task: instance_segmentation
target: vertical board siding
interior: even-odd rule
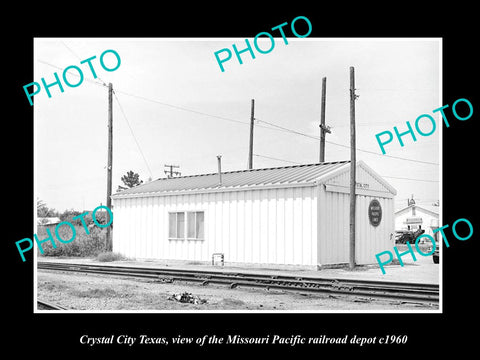
[[[293,188],[294,192],[294,200],[293,219],[294,217],[293,226],[293,235],[292,237],[294,253],[293,256],[293,263],[302,263],[302,248],[303,242],[297,240],[303,238],[303,233],[302,220],[303,216],[302,211],[302,203],[303,199],[302,194],[302,188]]]
[[[132,258],[176,259],[194,261],[211,261],[212,254],[217,252],[224,253],[226,262],[314,265],[317,263],[317,201],[315,187],[297,187],[227,192],[223,192],[114,199],[115,219],[114,238],[113,242],[114,250]],[[204,211],[204,240],[168,240],[168,213],[177,211]]]
[[[369,264],[376,263],[375,254],[386,250],[390,250],[393,246],[393,233],[394,229],[392,221],[393,219],[393,199],[364,196],[357,196],[357,204],[356,221],[357,225],[356,232],[356,260],[357,264]],[[371,200],[376,199],[380,202],[382,209],[382,219],[379,225],[375,227],[370,224],[368,214],[368,207]]]
[[[286,239],[285,232],[286,228],[285,211],[285,204],[286,202],[284,194],[284,190],[278,189],[276,207],[277,211],[276,222],[276,242],[277,246],[275,263],[286,263]]]
[[[237,192],[237,229],[238,233],[237,236],[236,260],[234,261],[241,262],[245,262],[246,237],[247,235],[245,224],[245,211],[246,207],[245,192]]]
[[[170,199],[167,197],[158,197],[159,205],[159,210],[157,227],[158,235],[158,239],[154,240],[157,241],[159,245],[159,253],[157,254],[159,259],[165,258],[165,254],[167,254],[167,249],[168,241],[164,241],[168,236],[168,214],[166,210],[167,203]],[[154,222],[157,219],[153,219]]]
[[[135,204],[134,207],[134,217],[135,225],[133,235],[133,239],[134,251],[135,257],[140,257],[140,247],[142,243],[140,234],[139,233],[141,230],[140,221],[141,223],[141,200],[143,199],[136,199],[135,201],[131,201]]]
[[[288,264],[292,264],[293,262],[294,248],[294,244],[293,240],[294,236],[293,229],[293,188],[285,189],[285,205],[284,203],[285,213],[284,218],[285,230],[284,228],[285,234],[284,263]]]
[[[154,258],[159,256],[157,255],[161,252],[160,248],[161,244],[158,240],[161,236],[159,232],[159,223],[161,220],[160,211],[160,203],[158,197],[153,197],[152,200],[152,241],[152,257]]]
[[[215,220],[214,222],[215,216],[215,193],[208,193],[207,196],[206,217],[205,221],[206,221],[205,225],[206,231],[205,238],[209,240],[205,242],[206,253],[204,255],[206,259],[210,254],[215,253]]]
[[[319,240],[318,265],[323,265],[344,263],[348,263],[349,255],[348,251],[349,237],[349,195],[341,193],[326,191],[322,184],[319,188],[318,216],[319,222]]]
[[[269,263],[268,234],[269,219],[268,216],[268,200],[271,195],[267,189],[259,191],[260,198],[259,203],[260,201],[259,221],[261,225],[259,227],[259,241],[260,248],[259,250],[260,256],[259,263]]]
[[[135,231],[135,226],[132,226],[132,220],[134,220],[134,213],[135,211],[133,199],[125,199],[127,203],[126,204],[126,208],[127,216],[125,220],[125,232],[121,232],[122,239],[124,235],[126,237],[124,241],[125,247],[127,250],[130,257],[135,257],[135,241],[134,237]],[[112,241],[115,243],[115,236]]]
[[[237,223],[237,216],[238,218],[237,212],[238,196],[237,192],[229,192],[230,198],[231,206],[229,206],[230,211],[229,214],[229,249],[230,259],[227,261],[238,262],[238,257],[237,240],[238,236]]]
[[[394,216],[394,198],[385,198],[370,196],[356,195],[356,220],[355,247],[356,263],[360,265],[376,263],[375,253],[383,251],[393,248]],[[318,189],[319,193],[318,200],[318,232],[318,265],[349,263],[349,234],[350,228],[349,213],[350,203],[348,194],[330,191],[326,191],[324,186],[320,185]],[[370,224],[368,214],[369,202],[375,198],[380,202],[382,209],[382,221],[376,228]]]
[[[244,217],[245,232],[244,243],[245,247],[244,252],[244,262],[248,262],[253,261],[251,255],[253,251],[253,228],[252,223],[253,213],[253,209],[252,192],[245,192],[245,219]]]
[[[268,206],[268,218],[267,227],[268,225],[267,234],[267,248],[268,254],[267,263],[276,263],[278,256],[278,248],[277,227],[277,223],[278,219],[277,214],[277,189],[269,189]]]
[[[252,194],[252,244],[251,242],[252,247],[250,255],[249,262],[260,263],[260,223],[261,225],[260,218],[260,191],[253,191]]]

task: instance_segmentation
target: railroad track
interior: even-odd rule
[[[60,306],[59,305],[44,301],[44,300],[37,299],[37,308],[40,310],[67,310],[67,309]]]
[[[242,287],[271,289],[291,291],[351,296],[372,299],[384,299],[392,301],[437,305],[439,301],[439,286],[435,284],[427,284],[350,279],[287,276],[283,275],[268,275],[257,273],[240,273],[215,271],[136,267],[103,265],[77,264],[46,262],[37,262],[38,269],[59,271],[102,274],[151,279],[158,282],[167,283],[172,283],[176,281],[194,282],[204,285],[212,284],[225,285],[231,288]]]

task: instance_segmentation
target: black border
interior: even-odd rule
[[[186,346],[157,346],[135,347],[101,346],[90,348],[79,344],[80,335],[105,336],[116,334],[163,336],[200,336],[204,334],[258,336],[269,334],[316,336],[322,335],[340,337],[346,334],[362,336],[408,335],[408,344],[399,346],[303,346],[299,347],[279,346],[213,346],[194,349],[198,355],[210,350],[218,350],[227,354],[265,350],[267,355],[275,353],[296,354],[314,351],[312,355],[380,352],[384,357],[393,354],[413,356],[423,353],[433,355],[460,346],[467,352],[475,343],[475,322],[472,329],[466,326],[476,312],[474,301],[476,260],[478,256],[478,215],[474,209],[478,196],[476,184],[475,139],[479,112],[478,89],[473,89],[477,78],[474,6],[453,4],[446,10],[443,5],[424,9],[405,3],[384,4],[380,7],[363,3],[330,5],[314,4],[284,4],[276,2],[260,6],[243,3],[200,4],[195,8],[185,2],[182,9],[174,9],[161,3],[109,4],[102,9],[96,4],[49,9],[35,5],[21,11],[22,16],[6,29],[8,55],[3,56],[7,78],[3,94],[7,111],[4,146],[5,176],[3,189],[7,196],[5,220],[6,235],[3,248],[8,268],[4,273],[8,291],[6,314],[11,316],[3,343],[5,347],[19,351],[27,348],[52,357],[102,353],[110,355],[118,351],[127,354],[142,352],[161,357],[167,354],[177,354],[193,348]],[[474,116],[466,122],[452,120],[450,128],[443,127],[443,224],[451,224],[458,218],[469,218],[475,229],[473,237],[466,242],[456,241],[451,234],[450,248],[443,247],[444,314],[438,314],[114,314],[33,314],[33,257],[29,254],[25,263],[21,262],[14,242],[33,234],[33,108],[28,105],[22,86],[33,81],[33,37],[239,37],[248,38],[300,15],[308,17],[313,25],[312,37],[443,37],[443,104],[451,104],[459,98],[467,98],[474,106]]]

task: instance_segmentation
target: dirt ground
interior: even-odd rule
[[[181,283],[167,284],[153,281],[89,274],[62,273],[45,270],[37,270],[37,298],[54,303],[71,310],[104,311],[134,311],[138,310],[155,311],[196,311],[200,310],[221,311],[239,310],[244,311],[284,311],[295,310],[318,311],[353,311],[357,312],[382,310],[389,311],[407,311],[418,312],[438,310],[438,306],[415,304],[394,303],[389,301],[318,294],[302,294],[290,292],[270,291],[258,289],[232,289],[225,287],[211,285],[205,286],[194,284]],[[186,291],[206,302],[197,304],[183,303],[170,299],[172,295],[185,293]]]

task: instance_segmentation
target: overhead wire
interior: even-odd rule
[[[368,153],[380,156],[398,159],[408,161],[421,163],[433,165],[439,165],[439,163],[430,162],[426,161],[405,158],[391,155],[381,154],[368,150],[358,148],[355,150]],[[280,129],[286,132],[288,132],[317,140],[320,140],[320,137],[315,136],[304,133],[294,130],[277,125],[260,119],[255,119],[261,122],[265,123]],[[345,145],[326,140],[324,142],[334,145],[350,149],[350,146]]]
[[[80,57],[63,41],[59,41],[77,58],[77,59],[81,61],[82,61]]]
[[[137,95],[129,93],[119,90],[116,91],[125,95],[156,103],[174,108],[180,110],[198,114],[210,117],[246,125],[251,124],[248,122],[242,121],[229,118],[195,110],[180,106],[167,103]],[[273,128],[266,126],[256,125],[267,129],[288,132],[298,135],[317,140],[317,142],[320,138],[312,135],[306,134],[302,132],[283,127],[255,117],[255,121],[264,123],[268,125],[273,126]],[[439,165],[439,163],[425,161],[419,160],[400,157],[386,154],[382,155],[373,151],[357,148],[357,151],[368,153],[379,156],[386,157],[407,161],[420,163],[432,165]],[[326,140],[326,143],[350,149],[350,147],[346,145],[341,144]]]
[[[399,177],[380,175],[385,178],[390,178],[404,180],[418,181],[429,182],[440,182],[437,180],[419,179],[403,177]],[[296,164],[300,165],[302,163],[284,159],[273,157],[257,154],[253,154],[254,156],[268,159],[273,160],[279,161]]]
[[[197,114],[231,122],[237,123],[245,125],[250,125],[249,122],[234,119],[204,112],[177,105],[171,104],[154,99],[148,98],[143,96],[130,93],[116,89],[115,92],[123,94],[132,97],[159,104],[179,110]],[[267,129],[287,132],[319,141],[320,137],[311,135],[275,124],[262,119],[254,118],[257,122],[257,126]],[[359,148],[356,148],[357,151],[363,152],[379,156],[391,158],[399,160],[407,161],[432,165],[439,165],[439,163],[425,161],[384,154],[380,154],[376,152]],[[334,145],[349,149],[350,149],[350,146],[326,140],[324,142]],[[97,77],[103,84],[87,79],[86,80],[100,86],[108,86],[101,79]],[[63,70],[62,68],[41,60],[37,60],[40,62],[53,67]],[[62,42],[74,55],[78,57],[63,41]],[[259,125],[258,122],[266,124],[272,127]],[[72,74],[77,76],[76,74]]]
[[[94,84],[98,86],[107,87],[107,85],[101,80],[99,80],[103,82],[101,84],[100,82],[84,77],[83,80]],[[50,66],[63,71],[66,69],[64,68],[62,68],[40,59],[37,59],[37,62]],[[68,73],[74,76],[79,77],[81,77],[77,74],[69,71]]]
[[[265,155],[253,154],[253,156],[269,159],[279,161],[295,164],[301,164],[301,163],[293,161],[278,158],[266,156]]]
[[[229,118],[221,116],[211,114],[195,110],[180,106],[167,103],[157,100],[138,95],[133,94],[125,92],[121,90],[115,90],[119,93],[147,101],[156,103],[173,108],[184,111],[215,118],[232,122],[244,124],[248,124],[250,123],[246,122]]]
[[[80,61],[83,61],[67,44],[63,41],[60,42]],[[108,86],[103,79],[102,79],[97,75],[95,76],[102,82],[104,86]]]
[[[153,177],[153,175],[147,160],[135,135],[129,121],[121,104],[114,90],[113,92],[115,98],[123,116],[127,124],[131,134],[145,163],[151,177]],[[97,74],[96,77],[101,83],[88,79],[84,77],[85,80],[100,86],[106,87],[108,86],[103,79],[102,80]],[[82,61],[80,57],[64,42],[62,40],[61,42],[78,60]],[[64,71],[64,69],[49,63],[42,60],[37,61]],[[72,75],[79,77],[79,75],[72,73]]]
[[[400,177],[388,176],[382,175],[382,177],[395,179],[406,180],[418,181],[429,182],[434,182],[438,183],[440,181],[438,180],[417,179],[404,177]]]
[[[123,108],[121,105],[119,100],[115,93],[115,91],[113,91],[115,97],[120,110],[127,124],[131,134],[145,163],[151,177],[153,178],[153,175],[147,160],[136,137],[130,124]],[[107,87],[107,86],[97,75],[97,77],[102,83],[95,81],[92,80],[84,77],[84,81],[85,80],[98,86]],[[42,60],[36,60],[39,62],[58,69],[63,71],[64,69],[62,68]],[[70,73],[73,75],[79,77],[79,75],[74,73]]]
[[[140,153],[152,178],[153,178],[153,175],[147,160],[134,133],[123,108],[121,105],[119,100],[115,92],[116,91],[113,91],[115,98],[123,116],[129,128],[131,134],[134,139]]]

